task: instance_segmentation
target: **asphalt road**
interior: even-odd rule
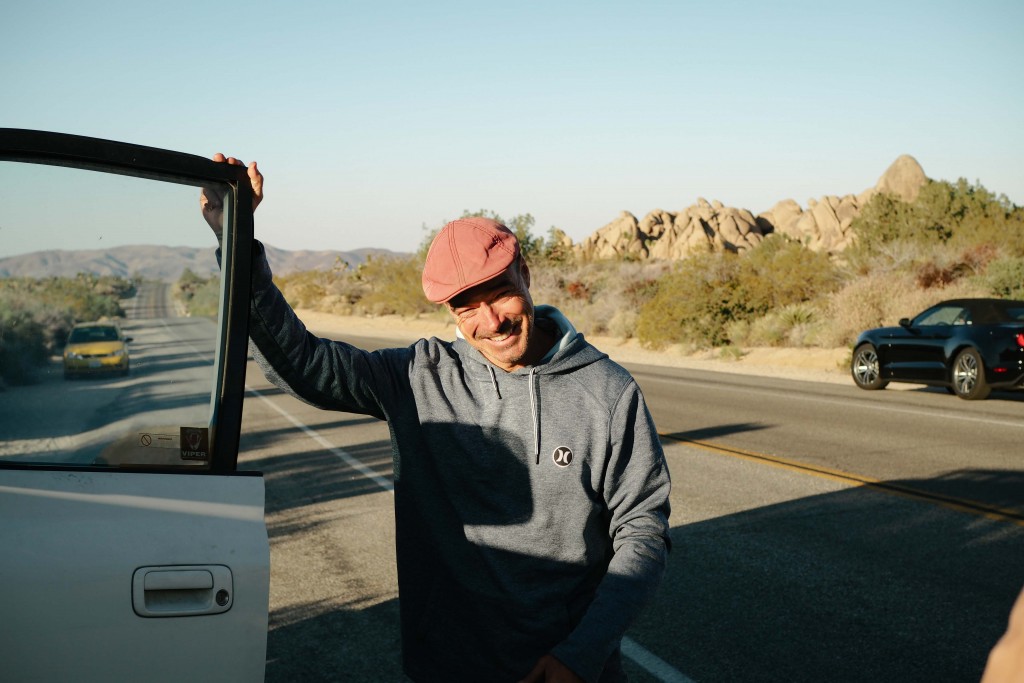
[[[673,477],[672,560],[658,597],[631,630],[629,670],[633,681],[977,681],[1024,579],[1024,472],[1020,444],[1024,431],[1024,396],[1002,395],[974,404],[931,390],[864,392],[851,387],[639,366],[632,369],[642,385],[660,431]],[[315,410],[268,386],[259,371],[250,364],[240,463],[265,473],[272,570],[267,681],[401,681],[389,442],[387,426],[367,417]],[[354,340],[366,347],[381,340]]]

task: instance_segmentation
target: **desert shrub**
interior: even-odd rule
[[[828,314],[833,323],[834,334],[830,345],[839,346],[850,344],[861,331],[878,326],[895,322],[891,311],[894,300],[904,301],[904,293],[915,290],[912,276],[906,274],[899,276],[870,275],[854,280],[834,295],[830,301]],[[907,315],[901,312],[895,319]]]
[[[737,321],[727,326],[727,333],[731,343],[748,346],[789,346],[798,347],[815,346],[827,324],[824,315],[819,306],[805,302],[794,304],[775,310],[751,321]]]
[[[185,313],[190,316],[216,317],[219,309],[220,289],[221,280],[218,274],[205,277],[201,276],[186,268],[172,289],[174,297],[180,304]]]
[[[35,301],[27,300],[0,288],[0,378],[15,384],[22,384],[29,380],[32,369],[45,361],[47,354],[47,333],[39,319],[39,311],[34,310]]]
[[[216,274],[205,277],[185,268],[171,289],[172,295],[186,315],[191,315],[215,317],[220,304],[220,275]]]
[[[579,331],[591,335],[608,335],[628,339],[636,335],[636,325],[641,305],[653,296],[655,284],[660,275],[670,270],[671,264],[666,262],[604,261],[555,263],[544,261],[531,267],[531,272],[540,273],[539,279],[535,277],[534,300],[539,303],[548,303],[559,308]],[[586,289],[579,287],[577,283],[586,283]],[[583,291],[588,292],[585,298],[578,295]]]
[[[422,261],[417,257],[394,258],[390,257],[376,258],[370,257],[354,271],[353,279],[366,286],[355,308],[358,312],[371,315],[417,315],[435,310],[437,306],[427,300],[423,293],[421,281]]]
[[[1024,257],[1008,257],[993,261],[988,266],[983,281],[994,296],[1013,299],[1024,299]]]
[[[609,335],[623,339],[629,339],[635,337],[639,314],[636,309],[619,308],[608,321],[605,331]]]
[[[996,258],[998,251],[994,245],[985,243],[961,248],[957,248],[951,245],[937,245],[928,249],[922,256],[922,260],[912,266],[917,286],[922,289],[945,287],[962,278],[973,277],[982,274],[992,260]]]
[[[718,346],[728,342],[725,330],[727,324],[733,321],[748,318],[750,313],[738,285],[739,257],[730,254],[709,253],[692,256],[680,262],[677,268],[658,280],[654,296],[642,306],[637,323],[637,336],[643,345],[650,348],[658,348],[675,343],[688,343],[704,346]]]
[[[965,251],[980,245],[997,245],[1001,251],[1014,256],[1024,256],[1024,209],[1016,206],[1004,195],[996,196],[980,185],[971,185],[961,178],[955,185],[945,184],[949,204],[938,209],[950,211],[952,227],[949,243],[954,247]]]
[[[912,271],[922,262],[928,259],[935,246],[921,243],[906,239],[899,239],[894,241],[879,244],[870,251],[864,248],[852,247],[841,253],[837,260],[843,264],[851,277],[859,277],[874,274],[907,273]]]
[[[762,315],[770,310],[808,301],[827,294],[840,287],[841,274],[827,254],[813,251],[796,242],[778,235],[764,240],[757,248],[743,252],[738,273],[740,293],[746,298],[748,307],[757,315]]]
[[[871,275],[853,280],[840,290],[831,296],[826,310],[827,324],[822,328],[823,334],[816,340],[819,345],[827,347],[847,346],[852,344],[859,333],[867,329],[882,326],[895,326],[900,318],[913,316],[928,307],[944,299],[987,296],[989,291],[975,279],[958,280],[946,287],[923,289],[918,288],[913,275],[908,273],[899,275]]]
[[[211,277],[209,281],[207,282],[195,292],[189,304],[188,313],[193,316],[216,317],[218,313],[220,300],[220,278],[216,277]]]
[[[742,346],[747,346],[760,345],[758,341],[755,341],[755,336],[760,337],[753,332],[754,324],[757,320],[741,319],[727,322],[724,327],[726,337],[731,345]]]
[[[531,291],[535,303],[555,305],[570,319],[578,330],[590,335],[606,334],[626,338],[634,336],[637,313],[641,304],[651,297],[658,277],[669,270],[671,264],[647,262],[596,261],[583,263],[574,261],[556,262],[542,260],[531,264]]]
[[[575,300],[590,301],[591,299],[590,287],[587,283],[579,281],[573,281],[566,284],[566,291],[570,298]]]
[[[351,302],[359,301],[366,286],[353,282],[344,275],[344,270],[321,271],[321,270],[299,272],[281,276],[275,276],[274,281],[286,299],[293,307],[319,310],[321,305],[328,300],[334,301],[336,296]]]
[[[734,362],[743,358],[748,353],[736,345],[731,345],[720,348],[718,352],[717,358],[724,361]]]
[[[758,248],[736,255],[726,252],[694,255],[681,262],[677,270],[659,280],[654,297],[641,307],[637,325],[638,338],[646,345],[659,346],[669,343],[689,343],[714,346],[730,343],[732,334],[749,334],[755,329],[747,324],[773,310],[814,300],[836,290],[842,281],[840,272],[825,254],[816,253],[793,241],[779,236],[765,241]],[[766,322],[763,335],[768,334]]]
[[[857,239],[851,249],[853,258],[869,256],[878,252],[884,244],[902,241],[931,244],[948,244],[961,251],[980,245],[998,245],[1012,255],[1024,256],[1024,211],[1010,202],[1004,195],[996,196],[980,185],[974,185],[961,178],[955,183],[944,181],[928,181],[914,202],[905,202],[893,195],[875,194],[850,225]]]
[[[275,278],[275,282],[288,302],[294,307],[347,315],[406,315],[413,316],[432,311],[438,308],[424,297],[421,284],[422,260],[419,255],[401,257],[368,257],[365,262],[354,268],[341,261],[332,270],[299,272]]]
[[[110,278],[102,279],[97,275],[83,273],[72,278],[54,277],[28,281],[28,291],[39,300],[44,308],[61,318],[70,317],[71,322],[87,321],[107,317],[116,317],[123,316],[124,312],[118,301],[122,292],[133,291],[133,287],[127,283],[117,287],[112,284],[116,279]],[[71,325],[65,325],[68,331]]]
[[[46,334],[48,345],[61,344],[75,322],[94,320],[106,317],[119,317],[125,315],[118,299],[125,293],[134,293],[134,285],[126,281],[120,282],[118,278],[103,278],[90,274],[80,274],[72,278],[64,277],[32,278],[25,277],[0,279],[0,289],[14,300],[20,300],[36,322],[41,324]]]
[[[91,288],[93,293],[110,301],[114,301],[135,297],[137,290],[136,278],[127,279],[119,276],[107,275],[82,275],[78,277],[83,277],[92,282]]]

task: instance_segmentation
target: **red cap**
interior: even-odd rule
[[[444,226],[431,243],[422,274],[422,286],[427,299],[436,303],[446,302],[461,292],[500,275],[519,256],[519,245],[515,236],[508,228],[493,220],[480,217],[458,219]]]

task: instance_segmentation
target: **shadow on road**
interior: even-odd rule
[[[1019,558],[1024,557],[1024,533],[1017,527],[862,488],[852,488],[673,528],[674,551],[660,594],[631,631],[635,640],[696,682],[745,681],[798,683],[899,681],[903,682],[978,681],[990,648],[1004,631],[1009,610],[1024,581]],[[365,608],[350,604],[324,612],[323,606],[307,605],[285,610],[272,609],[268,649],[267,682],[302,681],[311,682],[349,680],[401,681],[397,600]],[[1023,483],[1019,472],[965,471],[948,477],[972,485],[1019,491]],[[333,483],[306,493],[315,499],[354,494],[351,482],[328,478]],[[912,488],[943,488],[942,479],[925,481],[907,480],[887,483]],[[634,683],[654,680],[629,663]],[[268,490],[288,484],[288,479],[270,478]],[[321,469],[316,480],[331,472]],[[312,454],[302,454],[306,466]]]
[[[672,534],[675,549],[661,596],[635,626],[646,634],[642,645],[654,652],[685,652],[673,665],[695,681],[859,682],[880,681],[922,682],[979,680],[988,652],[1005,629],[1009,610],[1023,583],[1024,531],[1020,526],[963,513],[953,514],[937,506],[859,487],[802,499],[674,528]],[[1019,500],[1024,483],[1020,472],[966,471],[935,479],[884,482],[895,487],[939,490],[967,485],[986,488],[985,493]]]
[[[332,683],[340,681],[365,681],[396,682],[406,680],[402,674],[398,600],[390,600],[370,607],[344,606],[325,612],[321,605],[304,605],[287,610],[278,610],[271,613],[267,647],[266,683]]]
[[[979,681],[989,650],[1005,629],[1009,609],[1024,583],[1024,524],[969,514],[935,503],[860,486],[687,524],[685,507],[673,515],[673,553],[661,592],[630,632],[639,643],[696,682],[745,681],[798,683],[899,681],[910,682]],[[267,681],[326,681],[349,680],[401,681],[397,600],[366,607],[350,602],[327,610],[320,604],[271,610]],[[265,472],[268,515],[309,505],[381,492],[381,488],[324,450],[314,449],[280,456],[247,459],[244,467]],[[976,468],[938,477],[884,481],[880,485],[975,500],[1009,508],[1024,508],[1024,473]],[[344,447],[380,476],[391,479],[391,442],[381,439]],[[756,422],[739,422],[670,435],[672,439],[700,440],[769,428]],[[269,528],[272,545],[304,533],[327,521],[301,522],[293,516]],[[252,452],[296,435],[291,428],[243,434],[243,450]],[[335,415],[321,429],[375,421],[367,417]],[[317,576],[289,576],[289,582],[319,581]],[[642,673],[630,677],[636,683],[655,680]],[[340,601],[354,601],[356,596],[338,595]]]
[[[771,426],[759,423],[736,423],[732,424],[717,425],[710,427],[673,433],[664,435],[664,437],[679,441],[697,441],[711,439],[740,433],[758,431],[772,428]]]

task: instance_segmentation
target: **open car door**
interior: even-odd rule
[[[269,549],[264,517],[264,488],[261,474],[236,470],[246,359],[253,195],[244,169],[194,156],[121,143],[36,131],[0,129],[0,679],[14,681],[263,681],[269,593]],[[200,191],[223,203],[220,266],[217,238],[199,210]]]

